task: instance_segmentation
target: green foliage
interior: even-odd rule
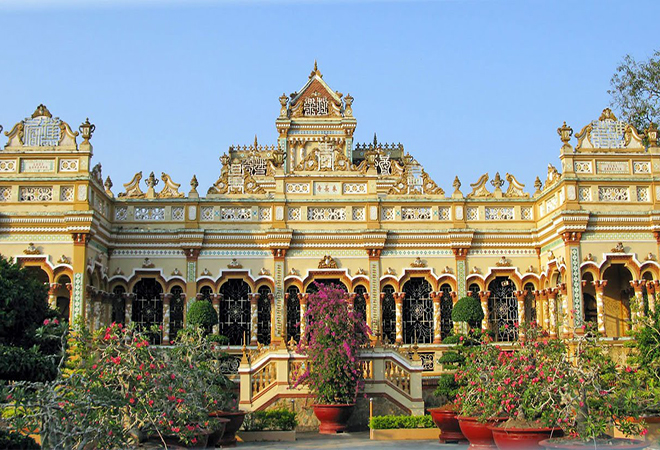
[[[370,419],[369,425],[370,429],[395,429],[402,428],[406,429],[425,428],[434,428],[435,425],[430,415],[418,416],[396,415],[387,415],[383,416],[375,416]]]
[[[25,450],[37,450],[41,448],[31,437],[22,435],[18,433],[12,432],[8,432],[0,429],[0,449]]]
[[[452,310],[452,322],[464,322],[473,328],[479,327],[479,325],[484,318],[483,310],[480,301],[476,298],[467,296],[458,300]]]
[[[53,362],[50,358],[42,354],[36,345],[28,349],[22,347],[2,345],[0,343],[0,379],[4,380],[23,381],[44,381],[53,379],[57,374],[57,364]]]
[[[459,365],[465,361],[465,357],[461,354],[455,351],[446,351],[438,360],[439,363],[445,365]]]
[[[612,89],[607,92],[612,95],[611,105],[621,114],[620,120],[633,124],[639,131],[645,131],[652,121],[657,125],[660,120],[660,51],[656,51],[647,61],[636,61],[631,55],[626,55],[617,68],[610,82]]]
[[[273,431],[292,431],[297,425],[297,413],[284,408],[280,408],[265,411],[257,411],[246,414],[243,425],[243,429],[247,431],[260,431],[264,430]]]
[[[451,334],[443,339],[441,343],[451,345],[458,344],[460,341],[460,335],[455,334]]]
[[[211,303],[205,300],[199,300],[192,303],[187,313],[187,325],[194,327],[200,327],[210,333],[211,328],[218,323],[218,315]]]
[[[448,401],[453,401],[458,393],[459,385],[456,381],[453,373],[445,373],[440,376],[438,381],[438,385],[434,393],[435,396],[444,397]]]
[[[206,336],[206,338],[207,342],[211,343],[215,343],[221,345],[226,345],[229,343],[229,339],[225,336],[216,334],[210,334]]]

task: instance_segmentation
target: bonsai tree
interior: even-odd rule
[[[218,315],[211,303],[205,300],[199,300],[192,303],[189,308],[187,314],[187,322],[189,326],[202,328],[205,332],[207,334],[211,333],[212,327],[218,323]]]
[[[482,321],[484,318],[484,313],[479,299],[470,296],[466,296],[457,301],[452,310],[452,321],[455,323],[464,323],[468,325],[470,329],[479,329]],[[468,330],[460,330],[464,332]]]

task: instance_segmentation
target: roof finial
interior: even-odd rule
[[[377,145],[377,137],[376,132],[374,132],[374,135],[373,144],[375,148]]]
[[[256,135],[255,133],[254,144],[254,150],[256,151],[258,147],[257,133]]]
[[[314,64],[314,68],[309,77],[310,79],[315,76],[315,75],[320,77],[321,78],[322,78],[322,74],[321,73],[318,69],[317,61],[315,58]]]
[[[317,72],[318,70],[317,64],[317,60],[315,58],[314,67],[314,72]]]

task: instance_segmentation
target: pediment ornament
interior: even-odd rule
[[[118,196],[120,198],[145,198],[145,193],[141,191],[139,184],[142,178],[142,171],[136,173],[131,181],[123,185],[126,192],[119,193]]]
[[[512,175],[508,173],[506,175],[506,179],[509,183],[507,190],[504,195],[507,197],[524,198],[529,198],[529,194],[524,192],[524,184],[521,183]]]
[[[483,174],[477,182],[469,185],[472,187],[472,192],[466,196],[469,198],[478,197],[492,197],[492,193],[487,190],[486,186],[487,180],[488,182],[489,177],[488,173]]]
[[[162,172],[161,178],[164,184],[163,188],[158,195],[159,198],[180,198],[184,197],[184,194],[177,191],[181,185],[173,182],[168,174]]]
[[[338,267],[337,263],[336,262],[333,257],[329,255],[325,255],[319,262],[318,264],[318,268],[321,269],[337,269]]]

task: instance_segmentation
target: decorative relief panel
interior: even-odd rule
[[[136,207],[134,215],[136,221],[160,221],[164,220],[164,207]]]
[[[196,219],[197,213],[197,208],[195,205],[192,205],[188,206],[188,220],[192,221]]]
[[[8,186],[6,187],[0,187],[0,202],[7,202],[11,200],[12,187]]]
[[[450,208],[448,207],[439,207],[438,211],[439,215],[438,213],[439,220],[443,221],[447,221],[451,220]]]
[[[307,207],[307,220],[312,221],[327,221],[346,220],[346,211],[344,207],[339,208],[329,207]]]
[[[485,207],[485,220],[514,220],[514,207]]]
[[[650,201],[649,188],[645,187],[638,187],[636,188],[637,196],[637,201],[642,202],[646,202]]]
[[[115,210],[115,220],[119,221],[123,221],[127,220],[128,212],[128,211],[126,207],[117,207]]]
[[[367,192],[367,184],[365,183],[344,183],[342,187],[343,193],[346,194],[366,194]]]
[[[59,171],[62,172],[78,172],[79,168],[79,160],[77,159],[61,159],[59,162]]]
[[[227,221],[247,221],[251,220],[251,208],[220,208],[220,220]]]
[[[259,220],[262,221],[271,221],[272,219],[272,208],[268,207],[263,207],[259,208]]]
[[[45,202],[53,200],[53,187],[21,187],[20,190],[19,201],[30,202]]]
[[[291,194],[309,194],[310,192],[310,184],[308,183],[286,183],[286,193]]]
[[[409,208],[401,208],[401,214],[402,220],[431,220],[432,216],[430,207],[411,207]]]
[[[281,221],[284,219],[284,207],[282,206],[276,206],[275,211],[275,216],[276,220]]]
[[[205,221],[213,221],[214,219],[214,208],[209,206],[205,207],[200,207],[201,216],[200,220]]]
[[[184,208],[182,207],[172,207],[171,212],[172,220],[175,221],[183,221],[184,219]]]
[[[370,206],[370,220],[374,220],[374,221],[378,219],[378,207],[374,205]]]
[[[545,203],[546,207],[546,212],[548,212],[552,211],[557,208],[558,204],[556,196],[553,196],[548,199],[547,199]]]
[[[30,119],[26,119],[23,124],[23,141],[25,146],[58,146],[60,141],[61,131],[60,119],[44,116],[39,116]]]
[[[87,195],[88,191],[87,186],[80,184],[82,185],[78,185],[77,190],[77,200],[79,201],[83,201],[87,200]]]
[[[593,173],[592,161],[574,161],[574,171],[577,173]]]
[[[54,172],[54,160],[48,159],[50,160],[21,160],[21,172],[32,173],[43,173]]]
[[[637,174],[639,173],[646,174],[651,173],[651,167],[650,162],[633,162],[633,173]]]
[[[612,201],[614,202],[629,201],[629,193],[627,187],[598,187],[598,197],[599,201]]]
[[[579,187],[578,190],[578,200],[582,202],[587,202],[592,200],[591,192],[591,188],[589,187]]]
[[[532,208],[530,207],[521,207],[521,219],[524,220],[533,220],[532,212]]]
[[[479,211],[478,207],[468,207],[467,210],[467,220],[479,220]]]
[[[568,200],[572,201],[576,200],[576,188],[574,185],[571,185],[567,186],[567,196]]]
[[[288,220],[294,221],[301,220],[301,209],[298,207],[291,207],[289,208],[288,209]]]
[[[462,206],[456,206],[455,209],[455,216],[457,220],[463,220],[464,215],[464,211]]]
[[[72,186],[61,186],[60,191],[60,201],[68,202],[72,202],[74,199],[74,187]]]
[[[341,194],[341,182],[314,182],[314,195],[337,195]]]
[[[364,221],[365,219],[365,208],[363,207],[353,207],[352,210],[352,219],[355,221]]]
[[[386,207],[382,208],[381,216],[381,220],[385,221],[389,221],[394,220],[395,214],[395,209],[391,207]]]
[[[627,161],[597,161],[596,164],[597,173],[602,174],[629,174],[629,166]]]
[[[16,161],[14,160],[0,160],[0,172],[15,172],[16,170]]]

